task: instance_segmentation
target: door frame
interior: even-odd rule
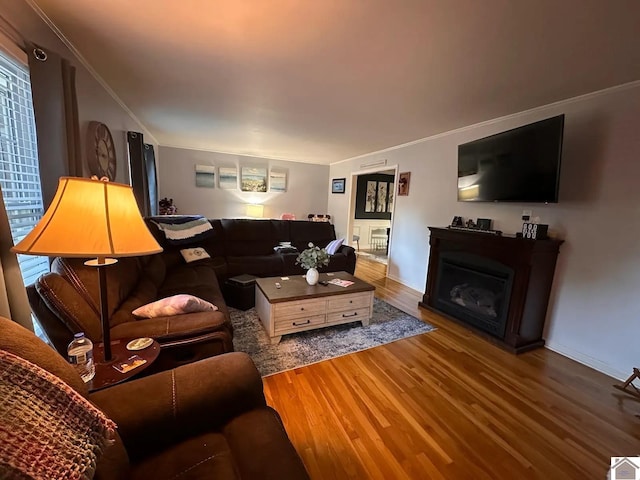
[[[391,170],[394,170],[394,194],[393,211],[391,212],[390,227],[391,228],[388,240],[388,263],[391,262],[392,246],[392,239],[394,234],[394,230],[393,226],[397,204],[397,182],[399,171],[399,167],[396,163],[395,165],[387,165],[361,170],[351,172],[350,181],[350,195],[347,228],[347,234],[349,239],[349,244],[353,245],[353,232],[355,217],[355,211],[357,183],[357,176],[362,175],[376,173],[380,173]]]

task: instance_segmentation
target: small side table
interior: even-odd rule
[[[111,347],[113,359],[108,363],[104,363],[104,348],[102,343],[96,344],[94,347],[95,377],[87,384],[90,392],[100,390],[128,380],[148,368],[158,358],[160,351],[160,346],[158,342],[154,340],[150,346],[141,350],[129,350],[125,347],[129,341],[134,339],[117,339],[111,341]],[[145,360],[146,363],[125,373],[118,372],[113,366],[117,362],[124,361],[133,355],[137,355]]]

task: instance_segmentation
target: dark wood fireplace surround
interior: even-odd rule
[[[430,227],[430,252],[426,288],[420,306],[433,310],[469,328],[488,339],[515,353],[519,353],[543,346],[545,342],[542,336],[547,309],[559,247],[564,241],[555,239],[537,240],[529,240],[512,236],[503,236],[442,228]],[[474,255],[496,261],[512,269],[514,273],[508,305],[505,335],[501,338],[489,334],[439,309],[436,300],[436,291],[441,254],[445,252],[452,253],[457,252]]]

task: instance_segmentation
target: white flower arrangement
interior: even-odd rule
[[[303,250],[296,258],[296,264],[300,264],[305,269],[316,268],[328,265],[329,263],[330,257],[324,248],[322,249],[310,242],[307,249]]]

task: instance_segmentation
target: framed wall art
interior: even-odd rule
[[[286,192],[287,186],[287,172],[280,170],[271,170],[269,176],[269,190],[272,192]]]
[[[267,169],[262,167],[242,167],[241,172],[241,191],[252,192],[267,192]]]
[[[381,219],[390,220],[393,209],[394,191],[395,188],[394,175],[380,174],[358,175],[357,182],[356,200],[355,219]]]
[[[398,188],[398,196],[407,196],[409,193],[410,180],[411,172],[405,172],[399,173]]]
[[[345,194],[345,190],[346,178],[338,178],[332,180],[332,186],[331,193]]]
[[[224,189],[237,189],[238,185],[237,183],[238,179],[237,168],[235,167],[219,167],[218,171],[219,183],[219,188]]]
[[[195,183],[196,187],[215,188],[215,166],[205,165],[195,165]]]

